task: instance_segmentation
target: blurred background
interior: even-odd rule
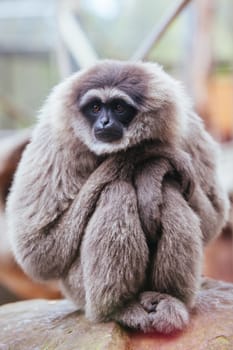
[[[30,137],[30,131],[36,121],[36,115],[51,88],[62,79],[78,69],[86,67],[101,58],[130,59],[145,59],[159,62],[169,73],[183,82],[193,101],[196,110],[203,119],[208,129],[221,144],[222,150],[220,174],[223,184],[227,189],[233,203],[233,0],[165,0],[161,1],[147,0],[0,0],[0,304],[19,299],[42,297],[54,298],[60,296],[56,284],[40,285],[31,282],[23,273],[14,261],[8,244],[4,210],[6,198],[9,190],[13,175],[22,152]],[[233,210],[228,224],[217,241],[210,246],[206,252],[206,260],[204,273],[212,277],[233,282],[233,249],[232,238]]]

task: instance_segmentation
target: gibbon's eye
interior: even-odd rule
[[[116,119],[118,121],[121,123],[126,127],[128,126],[136,114],[137,112],[136,108],[128,103],[121,99],[114,99],[110,104],[111,111]]]
[[[104,105],[100,99],[96,98],[95,98],[90,101],[86,101],[88,102],[82,106],[81,106],[80,110],[84,116],[90,123],[91,125],[96,122],[96,121],[100,116],[102,112]]]
[[[101,108],[101,104],[97,102],[93,103],[90,107],[91,107],[91,111],[96,114],[100,112]]]
[[[124,105],[120,103],[115,103],[117,104],[114,104],[113,108],[116,113],[121,114],[125,112],[126,110]]]

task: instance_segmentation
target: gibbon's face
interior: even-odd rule
[[[116,96],[112,96],[110,99],[102,100],[99,95],[95,96],[90,96],[83,106],[81,106],[81,110],[91,127],[93,131],[94,137],[101,142],[107,143],[111,143],[122,139],[124,133],[124,129],[128,127],[135,116],[137,112],[135,105],[130,103],[123,98]]]
[[[158,140],[162,142],[171,142],[179,136],[184,128],[187,111],[187,99],[183,94],[182,88],[177,82],[163,71],[161,67],[154,63],[139,63],[105,60],[86,70],[76,73],[58,86],[53,92],[53,105],[56,100],[59,105],[54,113],[54,125],[65,130],[70,130],[70,126],[78,139],[82,142],[93,152],[98,155],[114,153],[139,144],[147,140]]]

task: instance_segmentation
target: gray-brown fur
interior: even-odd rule
[[[125,63],[114,61],[104,61],[89,70],[77,73],[54,89],[43,109],[31,141],[24,153],[15,177],[7,208],[10,235],[13,249],[16,257],[26,273],[39,280],[59,279],[65,294],[86,312],[87,317],[93,320],[115,320],[129,327],[141,329],[145,331],[154,329],[167,333],[183,328],[188,322],[189,316],[188,310],[199,303],[203,246],[219,233],[226,220],[228,207],[226,195],[218,183],[216,153],[217,147],[205,130],[199,118],[193,113],[189,103],[179,84],[163,72],[159,65],[146,63]],[[129,126],[125,129],[121,140],[109,143],[96,140],[89,125],[80,111],[80,103],[88,97],[89,92],[95,93],[96,89],[102,99],[121,94],[128,97],[137,107],[138,113]]]

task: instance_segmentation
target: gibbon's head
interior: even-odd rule
[[[126,149],[148,140],[157,140],[168,143],[175,142],[184,135],[186,127],[189,102],[180,84],[163,71],[161,67],[155,63],[129,62],[123,62],[111,60],[105,60],[88,69],[78,72],[57,86],[49,97],[43,113],[47,119],[49,114],[54,129],[73,134],[82,142],[93,152],[98,155],[111,153]]]

